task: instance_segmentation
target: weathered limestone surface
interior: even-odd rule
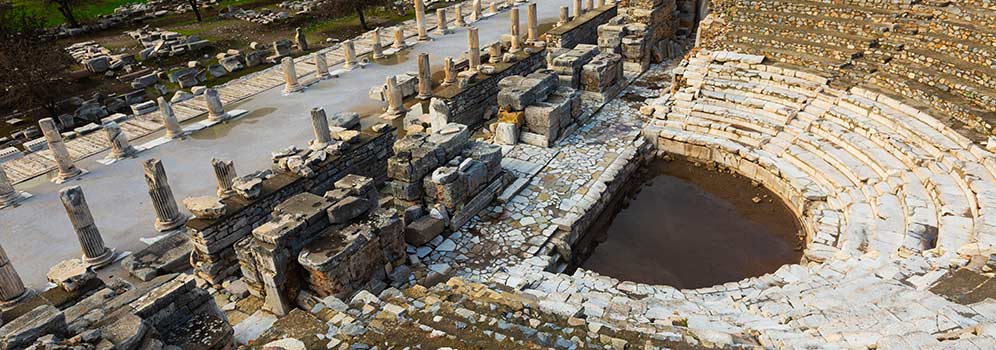
[[[63,204],[81,245],[84,263],[95,268],[105,266],[113,260],[114,252],[105,245],[91,213],[81,188],[78,185],[61,190],[59,194]]]
[[[166,173],[161,161],[153,158],[143,162],[144,173],[149,192],[156,215],[155,226],[158,231],[167,231],[175,229],[184,224],[188,217],[180,212],[173,194],[172,190],[169,185]]]

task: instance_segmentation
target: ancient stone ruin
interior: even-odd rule
[[[142,72],[128,81],[149,89],[169,81],[191,92],[128,100],[134,116],[113,114],[104,99],[86,102],[87,128],[59,129],[77,116],[43,119],[27,148],[0,154],[0,349],[694,349],[987,349],[996,347],[996,141],[992,128],[996,114],[996,6],[986,1],[595,0],[430,2],[414,0],[415,19],[371,30],[338,44],[308,46],[303,23],[292,38],[219,53],[216,66],[193,65],[170,72]],[[673,219],[692,206],[679,200],[687,193],[719,200],[739,195],[763,222],[749,228],[760,230],[777,215],[763,208],[782,208],[793,240],[757,240],[735,245],[717,239],[701,242]],[[756,251],[762,260],[775,243],[795,255],[766,269],[695,286],[632,280],[584,265],[594,253],[620,240],[658,256],[637,260],[635,249],[619,249],[614,256],[639,266],[638,273],[682,270],[716,274],[706,260]],[[658,162],[687,166],[718,187],[742,183],[745,194],[661,186],[653,167]],[[77,61],[94,71],[130,71],[131,63],[92,42],[69,46]],[[191,37],[145,28],[131,33],[152,57],[190,49]],[[677,242],[603,234],[615,225],[658,233]],[[264,65],[274,65],[223,84],[204,86],[208,76]],[[659,205],[635,221],[628,208],[649,193]],[[282,16],[227,9],[224,15],[264,23]],[[289,14],[313,11],[318,1],[287,1],[278,6]],[[676,249],[696,257],[665,267],[656,260]],[[703,228],[727,219],[720,215],[700,219]],[[741,205],[711,207],[737,214]],[[731,240],[744,232],[719,232]]]

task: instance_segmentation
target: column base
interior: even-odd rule
[[[155,229],[160,232],[172,231],[182,226],[188,220],[188,216],[181,213],[173,221],[167,222],[162,222],[157,217],[155,224]]]
[[[60,173],[50,181],[57,184],[61,184],[66,182],[80,177],[88,173],[88,171],[84,169],[80,168],[75,168],[74,166],[75,171],[72,171],[64,173]]]
[[[219,198],[224,199],[230,198],[236,195],[235,191],[231,189],[227,190],[219,189],[215,192]]]
[[[303,88],[300,84],[296,83],[295,84],[287,86],[285,86],[284,91],[285,94],[288,94],[302,91],[304,89]]]
[[[8,301],[0,301],[0,311],[4,311],[12,309],[23,302],[26,301],[36,295],[35,291],[31,289],[25,289],[25,291],[20,295]]]
[[[82,258],[83,263],[89,267],[95,270],[108,265],[114,261],[115,253],[113,248],[107,248],[105,252],[99,256],[92,258],[88,258],[84,256]]]
[[[0,197],[0,209],[13,206],[18,203],[33,196],[26,192],[17,191],[5,197]]]
[[[387,120],[394,120],[398,118],[404,117],[407,113],[409,109],[403,109],[401,110],[393,110],[395,111],[389,110],[387,111],[381,115],[381,118]]]

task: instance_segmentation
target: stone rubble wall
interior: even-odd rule
[[[245,200],[240,198],[224,200],[229,210],[223,217],[214,220],[200,219],[192,219],[187,224],[194,249],[191,260],[198,275],[214,283],[219,283],[225,279],[238,273],[238,262],[233,247],[236,242],[249,235],[252,230],[270,219],[272,210],[279,204],[291,197],[304,192],[323,193],[333,188],[334,182],[349,174],[356,174],[373,178],[379,184],[386,180],[387,159],[393,154],[392,146],[396,137],[393,128],[387,128],[378,133],[365,132],[361,134],[362,141],[343,152],[341,156],[328,159],[320,164],[314,170],[315,176],[305,177],[281,172],[263,182],[262,193],[257,199]]]
[[[610,2],[604,6],[587,12],[578,18],[574,18],[570,21],[562,25],[549,30],[545,35],[547,46],[549,48],[573,48],[579,44],[596,44],[598,37],[597,28],[611,19],[617,16],[619,10],[619,6]]]
[[[541,50],[528,54],[510,65],[498,64],[495,73],[487,76],[481,80],[471,83],[451,96],[437,96],[443,99],[450,113],[449,122],[463,124],[473,128],[477,128],[494,115],[495,103],[499,90],[498,82],[506,77],[518,75],[524,75],[532,72],[544,66],[545,62],[545,50]]]

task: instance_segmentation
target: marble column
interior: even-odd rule
[[[385,92],[388,105],[387,109],[385,113],[385,118],[392,119],[405,115],[407,111],[403,101],[404,97],[400,88],[398,85],[396,76],[392,75],[386,79],[386,90]]]
[[[570,7],[564,6],[563,6],[559,8],[560,10],[559,15],[559,19],[556,25],[561,26],[565,24],[570,21],[569,8]]]
[[[583,15],[584,11],[582,5],[582,0],[574,0],[573,2],[574,12],[574,16],[572,20],[575,20]]]
[[[539,40],[539,33],[537,13],[537,3],[529,3],[527,9],[527,42],[535,42]]]
[[[438,35],[444,35],[449,33],[449,30],[447,26],[446,8],[440,8],[436,10],[437,25],[436,30],[433,32]]]
[[[466,26],[466,21],[465,23],[464,17],[462,13],[462,3],[458,3],[454,5],[454,25],[457,27],[462,27]]]
[[[472,21],[476,21],[480,20],[481,16],[481,0],[473,0],[472,5],[472,11],[470,15],[470,20]]]
[[[351,70],[355,68],[357,56],[356,55],[354,43],[350,40],[345,40],[342,45],[344,52],[344,63],[343,68],[347,70]]]
[[[159,107],[164,128],[166,131],[166,137],[171,139],[183,136],[184,132],[181,126],[169,101],[168,102],[165,98],[161,96],[156,100]]]
[[[454,61],[452,57],[445,57],[444,60],[444,72],[445,74],[443,82],[440,84],[443,86],[449,86],[456,83],[457,78],[457,74]]]
[[[424,41],[429,40],[426,27],[425,6],[423,0],[414,0],[415,14],[418,34],[417,39],[420,41]]]
[[[108,120],[101,125],[107,139],[111,146],[111,151],[108,157],[115,159],[120,159],[132,156],[137,153],[137,150],[131,146],[127,136],[123,132],[120,127],[120,125],[113,121]]]
[[[468,71],[478,72],[481,61],[481,53],[479,41],[479,29],[476,27],[468,27]]]
[[[489,59],[489,63],[494,64],[500,63],[502,60],[502,46],[500,42],[495,42],[490,45],[488,49]]]
[[[329,145],[332,141],[327,116],[323,108],[313,108],[311,111],[312,124],[315,138],[310,145],[313,149],[323,149]]]
[[[596,0],[595,3],[595,8],[601,8],[605,6],[605,1],[603,0]]]
[[[404,29],[400,27],[397,27],[394,33],[394,40],[393,47],[397,50],[403,49],[403,48],[407,47],[405,36]]]
[[[112,262],[113,258],[113,250],[106,247],[99,231],[95,224],[86,200],[80,186],[73,186],[62,189],[59,193],[60,198],[64,206],[81,245],[83,263],[97,269]]]
[[[188,217],[180,212],[172,190],[168,182],[168,178],[162,163],[159,159],[152,158],[144,161],[143,164],[145,180],[148,186],[148,191],[156,214],[155,225],[156,230],[163,232],[172,230],[178,228],[186,222]]]
[[[326,79],[330,79],[331,77],[325,54],[321,52],[317,52],[313,54],[314,63],[316,66],[316,77],[320,80]]]
[[[383,47],[381,42],[380,33],[380,27],[374,29],[372,33],[372,42],[373,40],[372,49],[372,59],[380,59],[384,57],[383,51]]]
[[[235,193],[233,189],[234,180],[237,176],[233,161],[224,161],[217,159],[212,159],[211,163],[217,182],[217,190],[216,192],[219,197],[223,199],[232,197]]]
[[[498,13],[497,6],[497,0],[494,0],[490,2],[489,7],[489,12],[492,14],[496,14]]]
[[[0,308],[13,306],[20,302],[25,300],[33,294],[30,290],[26,288],[23,282],[19,276],[2,246],[0,246]]]
[[[417,73],[418,83],[418,93],[417,98],[422,99],[427,99],[431,97],[432,93],[431,68],[428,53],[421,53],[418,57],[417,65],[418,69]]]
[[[594,0],[585,0],[585,12],[589,12],[593,10],[594,8]]]
[[[221,121],[230,117],[225,110],[218,92],[213,88],[208,88],[204,90],[204,95],[208,112],[208,121]]]
[[[73,160],[53,119],[49,118],[45,118],[39,121],[39,126],[47,141],[48,145],[53,157],[57,164],[58,169],[58,173],[56,177],[53,181],[59,183],[76,177],[82,174],[82,170],[75,166]]]
[[[17,202],[21,199],[21,194],[13,187],[13,183],[7,175],[2,164],[0,164],[0,207],[3,207],[11,205]]]
[[[286,57],[281,60],[281,64],[284,76],[285,83],[284,94],[296,92],[303,90],[298,81],[295,64],[293,58],[289,57]]]
[[[519,10],[516,6],[510,9],[510,15],[511,27],[510,31],[511,37],[511,42],[509,50],[510,53],[518,53],[521,49],[521,44],[520,42],[521,38],[520,34],[519,17]]]

